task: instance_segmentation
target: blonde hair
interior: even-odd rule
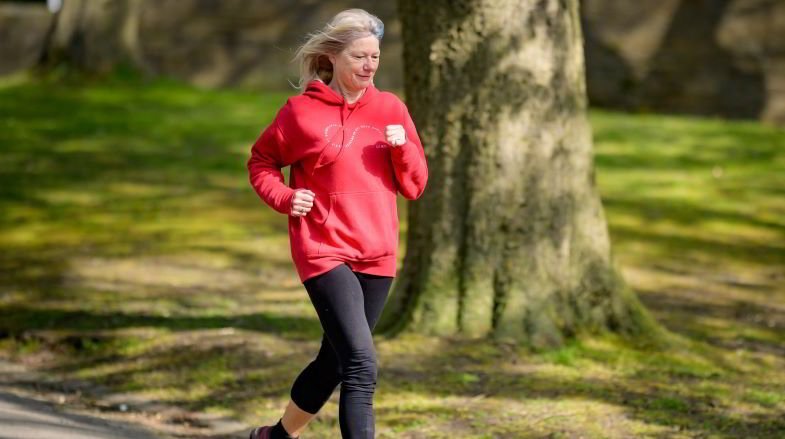
[[[333,67],[327,56],[329,54],[338,54],[354,40],[373,35],[381,42],[384,31],[384,24],[379,18],[361,9],[348,9],[337,14],[320,30],[308,35],[307,41],[296,51],[294,59],[298,64],[300,74],[299,81],[295,88],[302,90],[312,80],[319,79],[326,83],[332,81]]]

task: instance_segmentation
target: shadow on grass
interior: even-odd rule
[[[102,313],[76,310],[48,309],[20,306],[3,306],[0,310],[4,317],[0,329],[0,335],[11,336],[21,334],[28,331],[47,330],[68,330],[68,332],[82,332],[139,328],[158,328],[173,331],[184,331],[208,329],[234,328],[275,334],[281,337],[294,340],[313,340],[321,335],[321,327],[317,319],[280,316],[273,313],[238,314],[229,316],[160,316],[137,313],[110,312]]]
[[[677,252],[682,258],[687,258],[691,255],[715,255],[721,259],[735,260],[741,262],[780,265],[785,265],[785,252],[781,246],[772,243],[772,245],[759,243],[729,242],[694,236],[682,236],[670,234],[666,235],[638,227],[631,227],[615,225],[610,225],[610,231],[613,238],[621,241],[645,243],[653,252],[666,257]]]
[[[398,356],[380,367],[379,378],[383,390],[413,392],[429,396],[500,397],[525,403],[532,400],[551,400],[555,405],[570,400],[593,400],[624,407],[626,416],[648,423],[674,428],[691,437],[714,435],[721,437],[774,437],[785,428],[785,420],[774,414],[737,412],[720,397],[714,397],[713,390],[700,387],[704,380],[732,380],[736,372],[729,367],[722,371],[691,369],[689,365],[666,364],[672,357],[664,356],[648,364],[641,370],[612,379],[603,379],[572,374],[567,375],[533,372],[512,372],[494,367],[505,361],[502,350],[496,352],[497,358],[488,355],[488,342],[450,339],[449,349]],[[101,375],[102,382],[113,383],[129,390],[149,388],[150,384],[137,382],[162,371],[168,371],[172,374],[162,385],[185,389],[195,385],[208,386],[210,391],[194,399],[174,399],[169,402],[183,408],[200,411],[216,407],[242,407],[260,397],[279,398],[287,394],[295,377],[315,353],[303,349],[284,355],[277,354],[271,358],[250,350],[244,345],[224,342],[217,346],[151,352],[139,357],[123,358],[129,367]],[[597,361],[613,361],[614,352],[582,348],[582,358]],[[406,413],[406,408],[393,407],[389,409],[377,408],[377,417],[383,417],[387,413],[399,417]],[[446,406],[439,410],[439,416],[457,416],[453,408]],[[516,437],[538,437],[535,432],[516,431]],[[482,360],[468,353],[473,351],[484,352]],[[117,359],[108,358],[100,361],[111,363]],[[78,365],[84,367],[90,363],[83,360]],[[421,408],[415,413],[422,417]]]
[[[696,299],[706,293],[695,292],[671,295],[666,295],[652,291],[641,294],[641,298],[645,305],[656,313],[659,320],[672,331],[677,332],[694,340],[699,340],[723,349],[730,350],[742,349],[755,352],[762,352],[785,358],[785,310],[767,306],[739,299],[729,303],[714,303],[710,301]]]
[[[672,221],[685,226],[698,226],[705,222],[714,222],[753,226],[769,229],[777,232],[785,239],[785,223],[770,221],[750,213],[744,213],[736,211],[722,210],[693,202],[663,198],[648,197],[644,199],[638,198],[623,198],[616,196],[604,196],[603,203],[606,208],[622,212],[635,214],[644,220],[663,220]],[[780,252],[785,254],[785,249],[781,248]]]
[[[722,437],[776,437],[785,430],[785,419],[774,413],[745,413],[725,404],[720,397],[713,396],[711,390],[701,389],[700,384],[707,379],[730,379],[731,368],[719,373],[685,369],[676,374],[677,367],[648,364],[643,373],[610,379],[589,378],[581,376],[559,377],[554,374],[528,373],[511,373],[494,369],[487,364],[474,364],[459,353],[484,349],[483,343],[451,340],[449,349],[433,355],[419,355],[396,359],[399,366],[384,367],[380,372],[380,377],[390,389],[408,389],[425,395],[502,397],[523,402],[542,399],[561,401],[568,399],[603,401],[624,408],[627,415],[647,423],[679,428],[685,433],[698,436],[718,434]],[[612,361],[613,353],[588,350],[582,353],[587,358]],[[785,390],[784,386],[779,386],[778,391]],[[413,373],[413,369],[423,372]]]

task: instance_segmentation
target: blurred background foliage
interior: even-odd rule
[[[377,76],[377,86],[390,89],[402,89],[401,37],[395,2],[282,0],[65,0],[57,15],[49,12],[44,1],[4,1],[0,1],[0,75],[36,66],[46,69],[75,69],[80,72],[103,73],[123,63],[150,76],[169,76],[202,86],[246,86],[280,90],[288,89],[287,78],[294,81],[297,72],[290,59],[306,33],[318,28],[338,10],[349,7],[363,7],[374,12],[387,24],[382,48],[384,65]],[[732,118],[757,118],[780,124],[785,123],[785,1],[771,0],[581,0],[581,10],[585,44],[588,95],[595,106],[646,111],[714,115]]]

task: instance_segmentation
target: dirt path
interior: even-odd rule
[[[131,395],[111,392],[104,388],[85,382],[60,380],[56,377],[29,369],[22,365],[0,359],[0,439],[36,439],[40,438],[87,439],[165,439],[186,438],[223,439],[244,437],[251,428],[232,419],[200,413],[194,413],[154,401],[140,399]]]
[[[0,423],[3,427],[0,433],[0,439],[46,439],[50,438],[69,439],[163,439],[164,437],[132,425],[115,421],[111,421],[93,416],[73,413],[68,412],[64,407],[58,405],[9,392],[4,390],[0,390]]]

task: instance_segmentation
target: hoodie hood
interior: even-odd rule
[[[380,92],[372,84],[368,86],[363,94],[358,101],[351,105],[347,103],[343,96],[331,88],[321,80],[312,80],[307,85],[303,95],[319,100],[330,105],[338,105],[348,107],[357,107],[364,106],[374,98]]]

